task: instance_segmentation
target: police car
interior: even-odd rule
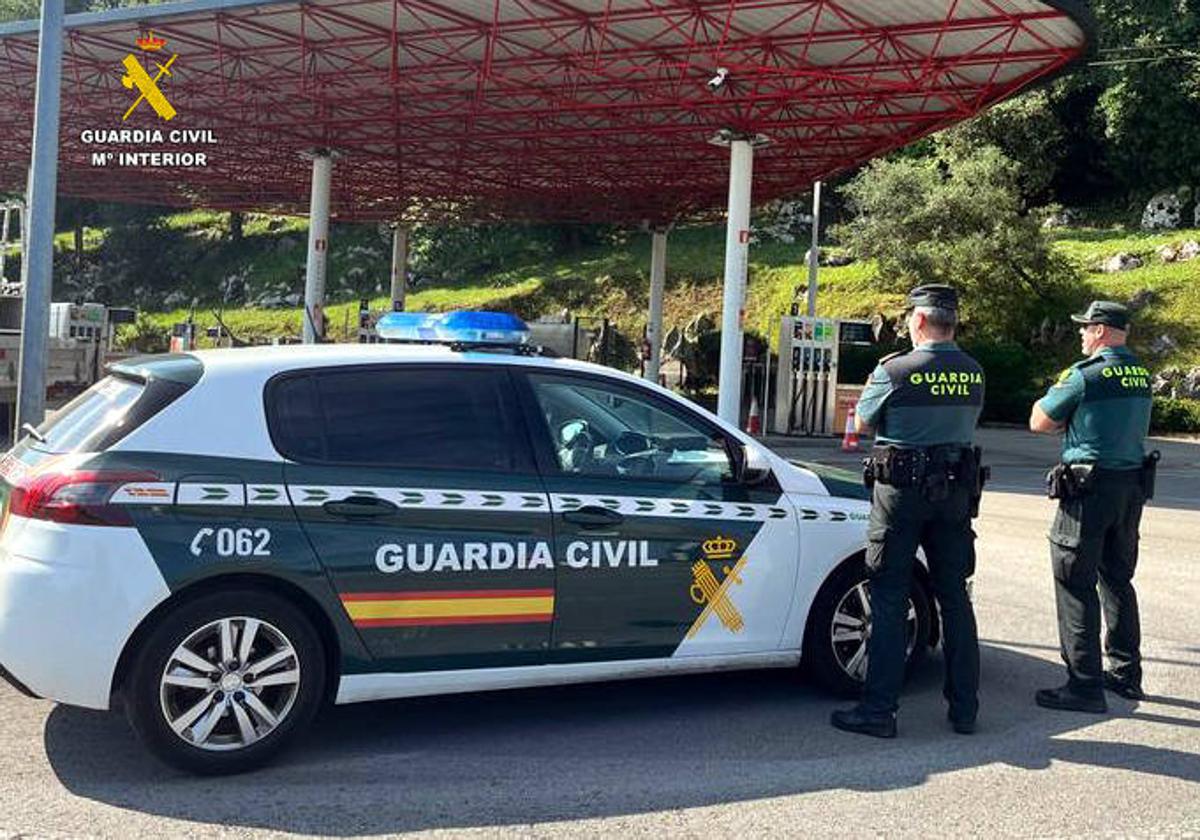
[[[161,760],[197,773],[235,772],[260,764],[297,738],[322,704],[732,669],[807,666],[829,689],[852,691],[864,677],[870,613],[863,583],[868,500],[852,474],[790,463],[736,429],[665,389],[610,369],[534,353],[522,322],[503,314],[397,315],[382,320],[380,334],[406,343],[215,350],[128,360],[21,441],[2,461],[3,517],[0,533],[0,675],[28,694],[86,708],[123,707],[138,736]],[[917,659],[936,638],[936,617],[922,569],[909,612],[910,656]]]

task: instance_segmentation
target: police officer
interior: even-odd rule
[[[1079,325],[1084,359],[1063,372],[1057,382],[1033,408],[1029,428],[1040,433],[1065,432],[1060,465],[1047,477],[1051,496],[1060,503],[1049,537],[1055,585],[1061,652],[1069,675],[1065,686],[1037,691],[1035,701],[1043,707],[1099,713],[1107,711],[1103,687],[1130,699],[1142,699],[1139,613],[1132,580],[1137,559],[1139,522],[1146,498],[1151,495],[1156,454],[1146,459],[1143,443],[1148,433],[1152,403],[1150,374],[1126,346],[1130,317],[1126,307],[1111,301],[1094,301],[1083,315],[1071,316]],[[1102,673],[1100,635],[1102,606],[1107,629],[1105,648],[1113,670]]]
[[[865,463],[867,483],[874,483],[867,557],[872,626],[868,640],[868,665],[863,698],[855,708],[833,712],[831,723],[838,729],[881,737],[895,737],[897,704],[906,665],[906,617],[916,548],[923,546],[943,618],[946,667],[944,694],[949,703],[949,718],[954,730],[965,735],[974,731],[978,704],[979,655],[975,618],[965,583],[975,570],[974,535],[969,523],[982,486],[978,450],[972,448],[974,431],[984,402],[984,378],[981,366],[955,344],[958,295],[949,285],[923,285],[909,293],[908,328],[914,349],[884,358],[870,378],[855,411],[859,433],[876,432],[875,445]]]

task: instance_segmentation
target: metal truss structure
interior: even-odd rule
[[[195,1],[68,17],[63,76],[60,193],[78,196],[171,205],[302,213],[308,208],[311,167],[304,154],[318,148],[335,152],[332,213],[342,220],[441,218],[664,222],[724,207],[729,179],[729,154],[712,143],[715,135],[755,138],[754,202],[797,193],[824,178],[963,119],[1066,66],[1086,49],[1090,31],[1085,12],[1061,0],[386,0],[316,0],[268,3],[239,0]],[[29,157],[37,44],[34,24],[0,25],[0,189],[23,189]],[[134,168],[95,163],[96,146],[80,141],[85,129],[212,129],[217,145],[123,146],[128,151],[202,151],[209,165],[190,168]],[[166,41],[161,57],[178,56],[159,86],[179,114],[167,123],[146,106],[120,121],[137,94],[122,84],[123,60],[131,52],[151,66],[155,55],[138,51],[134,41],[149,30]]]

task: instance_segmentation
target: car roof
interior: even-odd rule
[[[522,354],[513,352],[457,350],[445,345],[397,344],[348,344],[333,344],[277,345],[194,351],[187,354],[203,363],[205,377],[248,376],[257,379],[266,379],[278,373],[309,368],[355,365],[437,363],[496,364],[585,371],[637,382],[645,382],[612,368],[572,359]]]

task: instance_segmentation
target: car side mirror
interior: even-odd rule
[[[758,446],[743,445],[743,455],[740,473],[738,477],[739,483],[749,485],[759,484],[768,479],[771,474],[770,463],[765,453]]]

